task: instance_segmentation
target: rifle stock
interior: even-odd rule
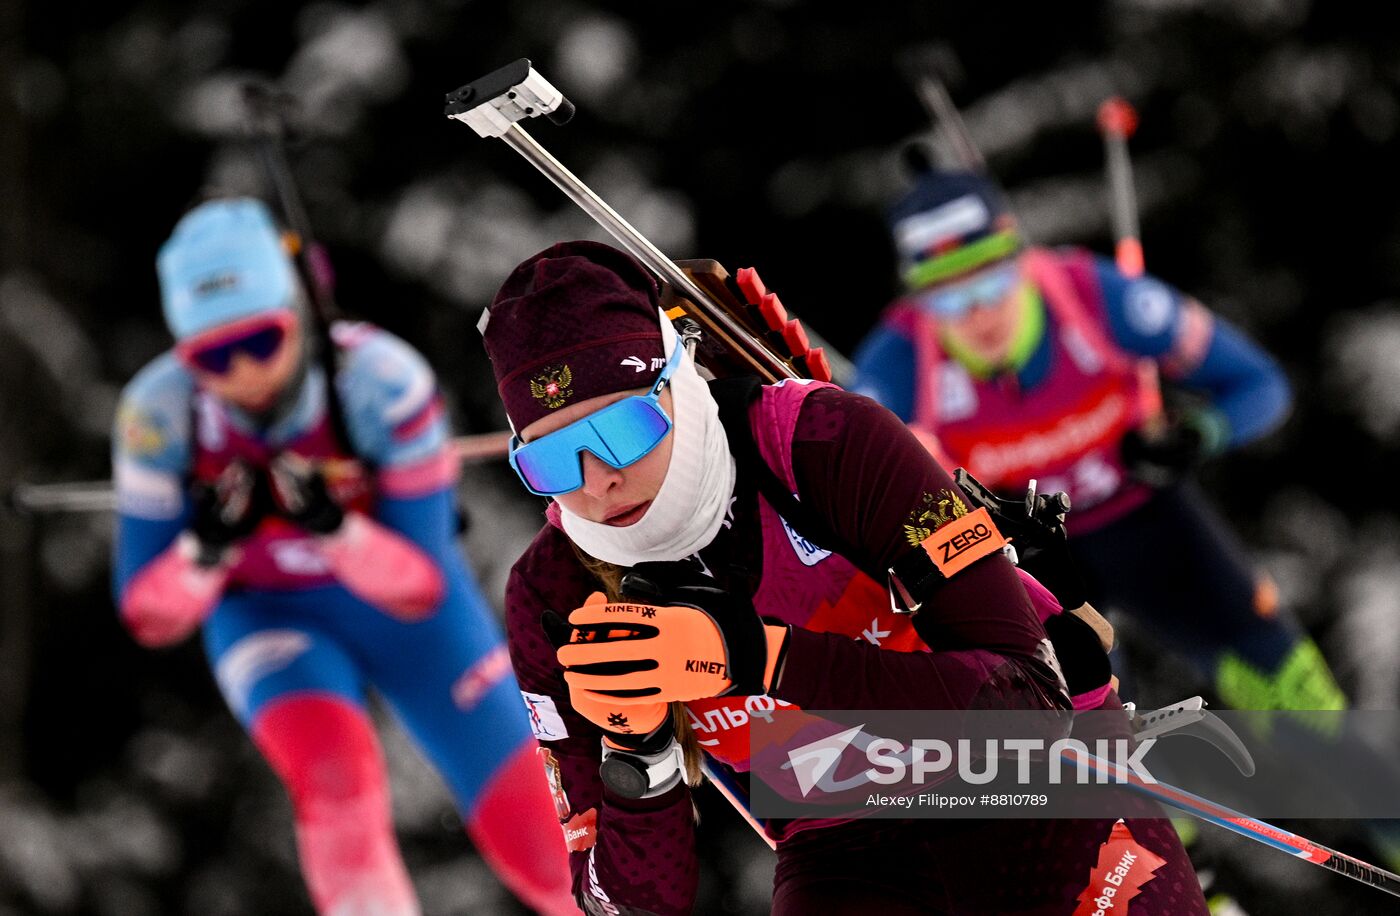
[[[776,295],[768,291],[754,268],[742,268],[733,276],[717,261],[710,259],[677,260],[676,264],[713,302],[693,303],[669,284],[663,284],[662,307],[673,321],[682,315],[694,319],[701,327],[703,334],[697,359],[715,375],[757,374],[769,381],[775,381],[759,351],[766,351],[768,359],[776,358],[788,367],[794,377],[831,381],[832,373],[823,347],[814,347],[800,322],[790,316]],[[745,334],[735,335],[714,319],[710,311],[712,304],[722,310]]]

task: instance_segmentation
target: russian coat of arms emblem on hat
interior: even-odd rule
[[[573,378],[571,368],[566,364],[546,368],[540,375],[530,379],[531,395],[550,409],[555,409],[564,405],[573,394],[571,386]]]

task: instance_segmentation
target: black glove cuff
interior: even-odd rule
[[[1088,601],[1088,590],[1066,541],[1062,539],[1058,541],[1050,541],[1043,546],[1027,550],[1020,555],[1020,566],[1051,592],[1066,611],[1076,608]]]
[[[324,536],[332,534],[339,529],[344,520],[345,514],[339,505],[328,498],[324,501],[311,505],[306,512],[297,517],[295,521],[302,527],[313,534]]]
[[[636,799],[651,798],[665,794],[683,781],[685,774],[684,756],[680,747],[672,739],[659,751],[647,754],[617,751],[605,743],[599,771],[600,778],[609,791],[623,799]]]
[[[764,694],[766,690],[763,682],[767,663],[767,642],[763,623],[747,596],[724,590],[712,579],[681,563],[642,563],[634,567],[622,581],[622,592],[631,599],[653,604],[691,607],[709,615],[724,642],[731,686],[719,696]]]
[[[1045,627],[1066,680],[1070,696],[1076,696],[1097,689],[1108,683],[1112,675],[1110,659],[1098,635],[1089,624],[1068,612],[1052,615],[1046,620]]]
[[[725,643],[729,666],[728,673],[733,685],[719,696],[739,695],[744,696],[765,694],[767,689],[763,681],[767,666],[767,639],[764,623],[750,606],[746,612],[735,613],[727,626],[716,621]]]
[[[615,747],[630,753],[644,756],[659,753],[669,747],[675,736],[673,719],[669,714],[660,726],[647,735],[615,733],[610,731],[606,733],[606,740]]]
[[[192,528],[184,530],[177,541],[178,550],[198,567],[204,569],[212,569],[223,563],[229,551],[229,545],[211,543],[203,539],[197,531]]]

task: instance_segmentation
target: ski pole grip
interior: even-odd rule
[[[1100,106],[1097,113],[1097,123],[1101,132],[1106,135],[1128,139],[1134,134],[1138,125],[1138,115],[1133,106],[1119,95],[1106,99]]]

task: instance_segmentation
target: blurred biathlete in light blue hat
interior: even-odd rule
[[[315,359],[321,341],[306,318],[306,296],[268,208],[253,199],[219,199],[197,206],[180,221],[157,261],[165,317],[177,345],[141,371],[126,388],[116,422],[113,463],[118,499],[115,587],[122,622],[143,646],[171,645],[200,629],[223,696],[292,796],[303,873],[318,912],[396,915],[420,912],[393,834],[383,756],[364,703],[367,687],[377,688],[445,779],[477,847],[504,882],[526,903],[544,913],[574,913],[562,830],[498,626],[457,550],[453,494],[458,468],[434,376],[420,355],[402,341],[367,324],[335,322],[331,360]]]
[[[1021,493],[1033,477],[1042,492],[1065,491],[1072,497],[1069,538],[1094,603],[1128,611],[1211,678],[1220,700],[1241,709],[1341,709],[1346,702],[1318,648],[1276,599],[1274,587],[1252,569],[1242,545],[1189,481],[1200,461],[1263,437],[1283,421],[1291,406],[1289,385],[1275,361],[1240,331],[1192,298],[1150,276],[1126,277],[1111,261],[1079,249],[1028,248],[998,187],[978,174],[926,170],[889,214],[905,290],[856,353],[858,375],[852,389],[876,398],[911,424],[950,467],[961,465],[1004,496]],[[1159,379],[1195,395],[1185,408],[1163,410]]]

